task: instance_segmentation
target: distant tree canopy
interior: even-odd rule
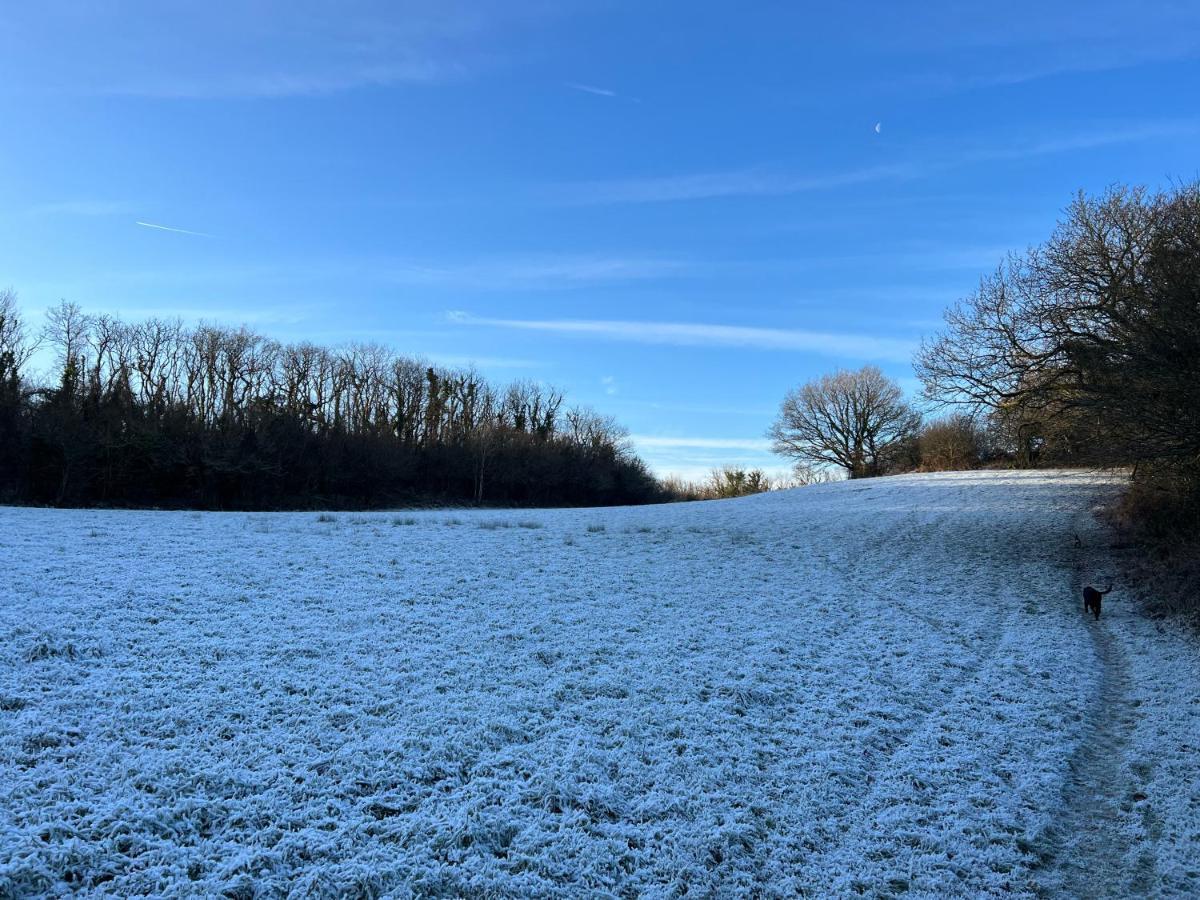
[[[1043,447],[1059,460],[1110,463],[1148,463],[1195,467],[1200,459],[1200,188],[1193,184],[1155,195],[1140,189],[1115,188],[1099,197],[1079,196],[1048,241],[1022,255],[1011,256],[977,291],[948,311],[943,332],[920,348],[914,365],[930,400],[985,412],[1011,435],[1019,458],[1028,460]]]
[[[373,344],[335,350],[308,343],[282,344],[251,331],[155,319],[130,324],[108,315],[90,316],[67,302],[50,311],[41,340],[56,353],[56,374],[45,384],[30,384],[25,370],[35,345],[22,321],[12,291],[0,292],[0,497],[13,501],[61,504],[172,505],[223,508],[281,508],[337,504],[371,506],[409,502],[465,501],[522,504],[582,505],[644,502],[665,499],[661,488],[633,454],[624,431],[611,419],[582,408],[566,408],[561,393],[530,381],[497,388],[472,370],[440,368]]]
[[[786,394],[777,418],[768,433],[776,452],[789,457],[801,464],[834,465],[842,467],[851,479],[882,474],[887,470],[889,454],[913,438],[920,424],[920,416],[904,399],[900,386],[873,365],[855,371],[838,371],[802,385]]]
[[[759,469],[748,469],[734,465],[726,465],[711,471],[707,478],[700,480],[688,480],[675,476],[668,477],[663,483],[673,499],[690,501],[701,500],[730,499],[768,491],[776,487],[766,473]]]

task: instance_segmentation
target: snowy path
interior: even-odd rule
[[[1095,685],[1084,715],[1084,736],[1072,752],[1057,814],[1036,844],[1047,873],[1040,879],[1045,893],[1097,898],[1147,896],[1160,891],[1156,870],[1157,833],[1147,795],[1137,788],[1145,774],[1125,770],[1128,749],[1138,718],[1137,703],[1132,696],[1129,664],[1119,636],[1109,626],[1112,608],[1102,622],[1085,615],[1094,648]],[[1086,512],[1076,517],[1075,533],[1081,536],[1075,555],[1074,593],[1079,597],[1085,584],[1103,581],[1100,570],[1114,566],[1106,548],[1108,536]],[[1135,812],[1135,804],[1146,804]]]
[[[1112,482],[1080,473],[965,473],[856,482],[715,503],[601,510],[368,514],[221,514],[0,509],[0,897],[35,893],[524,896],[1200,896],[1200,648],[1193,637],[1142,616],[1123,595],[1105,537],[1087,511]],[[1117,577],[1100,623],[1083,618],[1078,587]]]
[[[1115,640],[1100,624],[1088,624],[1095,640],[1098,683],[1086,712],[1084,735],[1068,759],[1068,774],[1059,808],[1039,847],[1052,865],[1044,882],[1047,891],[1071,892],[1084,897],[1127,897],[1146,892],[1153,880],[1154,855],[1153,840],[1142,838],[1142,855],[1135,868],[1125,869],[1131,843],[1121,827],[1120,790],[1124,781],[1120,766],[1128,743],[1134,716],[1128,695],[1129,681],[1123,654]]]

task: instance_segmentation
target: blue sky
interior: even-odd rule
[[[913,389],[910,350],[1004,253],[1042,240],[1074,193],[1124,181],[1159,186],[1200,175],[1200,4],[1189,2],[755,4],[554,2],[40,2],[0,8],[0,286],[13,286],[32,318],[63,297],[92,310],[247,323],[280,339],[373,340],[450,364],[474,363],[494,379],[542,379],[625,423],[656,470],[695,475],[725,461],[780,469],[763,436],[786,389],[825,370],[875,363]]]

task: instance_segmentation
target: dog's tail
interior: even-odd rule
[[[1102,590],[1098,590],[1098,594],[1105,595],[1112,591],[1114,585],[1110,582],[1109,588]]]

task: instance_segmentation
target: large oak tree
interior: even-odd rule
[[[778,417],[768,433],[774,443],[774,450],[802,464],[835,465],[844,468],[851,479],[883,474],[888,452],[914,436],[920,424],[920,416],[904,399],[900,386],[872,365],[856,371],[838,371],[802,385],[786,394]]]

